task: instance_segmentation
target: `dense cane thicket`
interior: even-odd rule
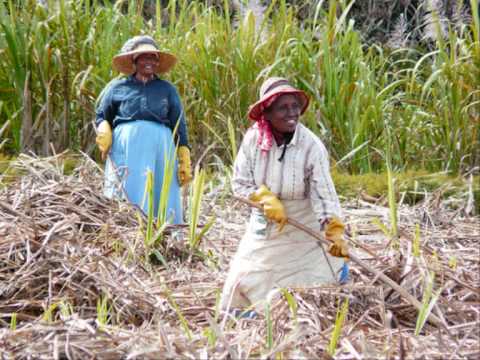
[[[249,124],[245,115],[249,105],[256,99],[259,84],[268,75],[285,75],[312,97],[312,106],[303,119],[325,142],[339,167],[355,173],[383,170],[388,160],[396,170],[421,168],[431,171],[469,172],[479,163],[480,59],[478,1],[316,1],[304,2],[280,0],[269,2],[257,19],[243,1],[133,1],[65,0],[59,1],[7,0],[0,3],[0,52],[4,60],[0,65],[0,129],[2,150],[11,153],[30,150],[44,155],[70,147],[81,149],[91,154],[94,150],[93,110],[97,96],[109,80],[118,75],[111,69],[111,59],[127,38],[144,33],[153,35],[163,49],[175,53],[181,60],[167,78],[178,85],[189,121],[194,157],[200,157],[207,145],[211,145],[207,158],[230,165],[242,133]]]

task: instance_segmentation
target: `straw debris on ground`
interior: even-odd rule
[[[376,269],[385,273],[431,309],[443,322],[446,329],[427,323],[419,327],[417,310],[389,288],[351,263],[351,282],[344,286],[322,286],[306,289],[286,289],[272,300],[268,318],[262,314],[256,319],[235,319],[220,312],[216,307],[230,260],[242,235],[249,209],[228,197],[228,190],[211,186],[204,196],[202,221],[207,222],[213,214],[217,220],[201,242],[202,259],[169,257],[167,267],[150,262],[143,242],[144,222],[137,209],[124,203],[106,199],[102,194],[102,171],[94,161],[79,155],[79,165],[67,176],[62,166],[65,153],[48,158],[37,158],[21,155],[12,165],[21,178],[0,189],[0,351],[2,359],[46,358],[79,358],[125,359],[166,357],[199,358],[272,358],[281,353],[284,358],[392,358],[480,358],[480,290],[479,217],[470,215],[462,205],[453,210],[432,194],[415,207],[399,206],[399,236],[391,238],[387,235],[389,209],[358,199],[344,200],[343,205],[352,240],[366,248],[368,252],[353,245],[352,250]],[[338,313],[347,298],[348,307],[338,340],[329,356]],[[188,252],[186,245],[165,233],[164,241]]]

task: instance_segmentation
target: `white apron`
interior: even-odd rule
[[[302,231],[288,224],[284,228],[282,232],[278,232],[276,223],[268,222],[260,210],[253,208],[247,228],[232,262],[223,290],[221,304],[222,309],[235,308],[245,308],[251,306],[261,309],[264,301],[272,289],[290,287],[306,287],[335,282],[339,279],[339,274],[344,263],[342,258],[332,257],[322,249],[314,238]],[[282,202],[289,217],[317,231],[321,230],[320,225],[314,213],[309,199],[302,200],[283,200]]]

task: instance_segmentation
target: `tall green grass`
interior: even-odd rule
[[[13,313],[11,314],[10,325],[10,330],[15,331],[17,327],[17,313]]]
[[[426,322],[428,317],[440,296],[442,289],[439,289],[434,295],[433,288],[435,275],[434,271],[426,274],[424,282],[424,290],[422,300],[422,306],[417,316],[416,325],[414,335],[418,336],[423,328]]]
[[[341,335],[343,324],[348,313],[349,305],[349,300],[347,297],[340,306],[340,301],[338,301],[338,308],[335,321],[334,328],[332,332],[329,344],[327,348],[327,352],[332,358],[335,354],[339,340]]]
[[[211,218],[203,227],[199,232],[198,230],[201,211],[201,206],[205,185],[206,174],[204,170],[200,170],[197,166],[190,189],[189,202],[189,218],[188,216],[189,234],[188,241],[190,250],[197,250],[203,237],[215,222],[215,218]]]
[[[146,174],[144,195],[142,202],[142,208],[146,203],[147,207],[146,215],[147,219],[145,226],[144,242],[147,258],[151,255],[155,256],[164,266],[168,266],[167,262],[164,256],[157,247],[162,243],[164,236],[164,232],[170,223],[172,214],[169,213],[169,206],[170,189],[172,185],[173,179],[177,174],[175,170],[175,161],[178,148],[164,144],[164,168],[163,179],[160,190],[159,198],[155,199],[156,194],[154,189],[155,181],[153,170],[148,169]],[[156,214],[154,207],[158,200],[158,208]],[[143,228],[142,221],[139,228]]]
[[[97,314],[97,318],[96,320],[99,327],[102,328],[106,326],[112,319],[112,313],[111,315],[112,310],[111,306],[109,304],[109,298],[108,294],[102,294],[97,300],[96,308]]]
[[[413,168],[424,168],[428,170],[461,172],[479,163],[480,75],[480,58],[478,2],[472,0],[472,24],[458,31],[450,29],[446,38],[439,36],[431,49],[400,49],[395,51],[375,45],[366,45],[348,16],[352,1],[330,1],[326,9],[319,3],[313,20],[299,23],[293,9],[280,0],[268,8],[260,28],[256,28],[253,14],[249,13],[235,25],[231,23],[232,14],[227,0],[221,13],[199,1],[171,1],[166,13],[158,0],[155,16],[147,20],[141,16],[143,1],[124,1],[70,0],[48,1],[48,7],[42,7],[34,0],[2,0],[0,4],[0,53],[4,60],[0,64],[0,128],[8,122],[3,150],[11,152],[32,149],[40,153],[48,153],[51,142],[57,150],[66,147],[75,147],[94,152],[94,136],[92,125],[94,101],[107,82],[117,75],[111,68],[111,60],[127,38],[143,33],[154,35],[161,47],[178,55],[179,63],[167,77],[179,88],[186,111],[194,154],[215,141],[217,145],[215,155],[230,165],[243,132],[250,125],[246,115],[248,106],[256,100],[258,88],[266,76],[285,75],[308,93],[314,101],[302,120],[322,138],[341,167],[352,172],[365,172],[385,169],[384,149],[391,147],[391,164],[394,171]]]

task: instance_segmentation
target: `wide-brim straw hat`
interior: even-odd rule
[[[305,112],[309,104],[309,98],[304,91],[298,89],[292,86],[287,79],[280,77],[270,77],[264,81],[260,89],[259,96],[259,100],[250,106],[248,113],[249,119],[256,121],[260,119],[262,115],[262,111],[264,110],[262,105],[274,96],[280,94],[293,94],[297,95],[299,100],[301,104],[301,115]]]
[[[157,74],[167,73],[174,66],[178,59],[172,54],[165,52],[159,50],[153,38],[149,36],[137,36],[128,40],[123,46],[119,54],[113,57],[112,64],[113,68],[122,73],[129,75],[133,74],[135,70],[134,60],[139,54],[152,53],[157,55],[159,59],[158,64],[154,70]]]

